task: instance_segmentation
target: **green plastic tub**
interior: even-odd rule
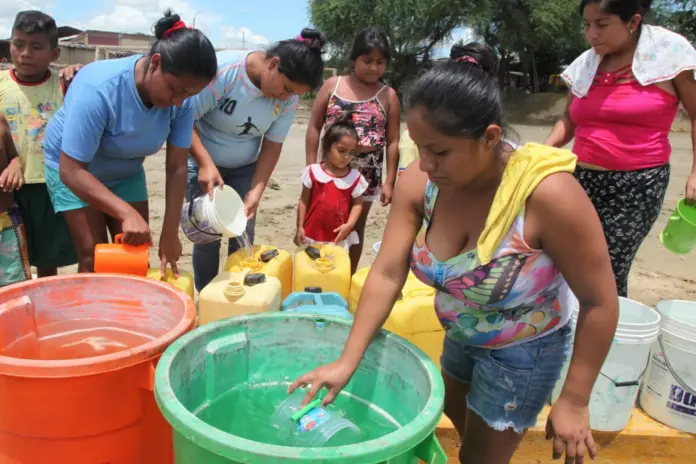
[[[284,446],[273,442],[269,416],[286,397],[285,389],[296,377],[337,358],[342,350],[350,329],[349,323],[341,319],[300,313],[268,313],[227,319],[203,326],[179,339],[163,355],[156,370],[155,395],[163,415],[173,427],[175,464],[284,463],[372,463],[409,464],[421,461],[434,464],[447,462],[447,458],[433,433],[443,412],[444,386],[438,369],[422,351],[402,338],[383,331],[375,338],[355,375],[335,402],[364,432],[365,441],[344,446],[307,448]]]

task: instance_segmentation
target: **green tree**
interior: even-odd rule
[[[332,55],[347,59],[355,34],[365,27],[381,27],[390,37],[392,58],[386,78],[393,87],[398,89],[405,80],[417,72],[422,63],[428,61],[434,49],[440,44],[451,37],[452,31],[474,17],[476,13],[482,11],[484,2],[473,0],[310,0],[309,4],[311,20],[326,36]]]
[[[483,13],[473,25],[475,30],[487,43],[495,48],[499,55],[501,64],[500,69],[501,77],[507,72],[515,61],[519,61],[522,70],[532,75],[534,88],[538,90],[538,75],[556,73],[560,65],[580,53],[586,46],[583,39],[580,18],[577,12],[578,0],[491,0]],[[543,69],[538,69],[540,63]]]
[[[652,18],[654,23],[661,25],[688,38],[692,43],[696,43],[696,0],[659,0],[653,5]]]

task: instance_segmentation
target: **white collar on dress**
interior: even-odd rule
[[[360,176],[360,172],[355,169],[351,169],[347,175],[343,177],[336,177],[327,172],[321,165],[317,163],[311,166],[313,176],[318,182],[323,183],[333,182],[339,190],[348,190],[353,186]]]

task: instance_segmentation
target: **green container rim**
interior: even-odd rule
[[[171,386],[169,374],[173,361],[181,349],[193,340],[207,335],[228,325],[238,325],[258,319],[283,320],[298,319],[329,322],[349,327],[353,322],[334,317],[327,317],[304,313],[287,313],[283,312],[241,316],[222,320],[202,326],[182,336],[167,349],[159,360],[155,376],[155,397],[161,412],[174,430],[192,442],[212,453],[229,459],[262,463],[283,461],[308,462],[316,461],[331,462],[350,460],[367,463],[384,461],[414,448],[433,433],[442,415],[444,404],[444,384],[440,373],[436,366],[423,351],[405,339],[382,329],[378,336],[394,340],[406,347],[425,370],[431,386],[431,393],[423,409],[411,422],[397,430],[380,438],[348,446],[320,448],[303,448],[272,445],[245,439],[222,431],[202,421],[180,403]]]
[[[696,227],[696,221],[693,220],[693,217],[696,217],[696,206],[687,205],[685,198],[681,198],[678,202],[675,210],[679,217],[692,227]]]

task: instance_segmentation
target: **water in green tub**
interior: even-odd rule
[[[213,401],[207,403],[197,411],[196,415],[206,423],[227,433],[250,440],[274,445],[312,447],[344,446],[378,438],[397,430],[400,426],[390,415],[373,404],[368,403],[343,391],[330,406],[309,411],[296,421],[290,418],[297,410],[307,390],[298,390],[289,396],[287,393],[288,383],[269,382],[264,384],[245,384],[239,385]]]

